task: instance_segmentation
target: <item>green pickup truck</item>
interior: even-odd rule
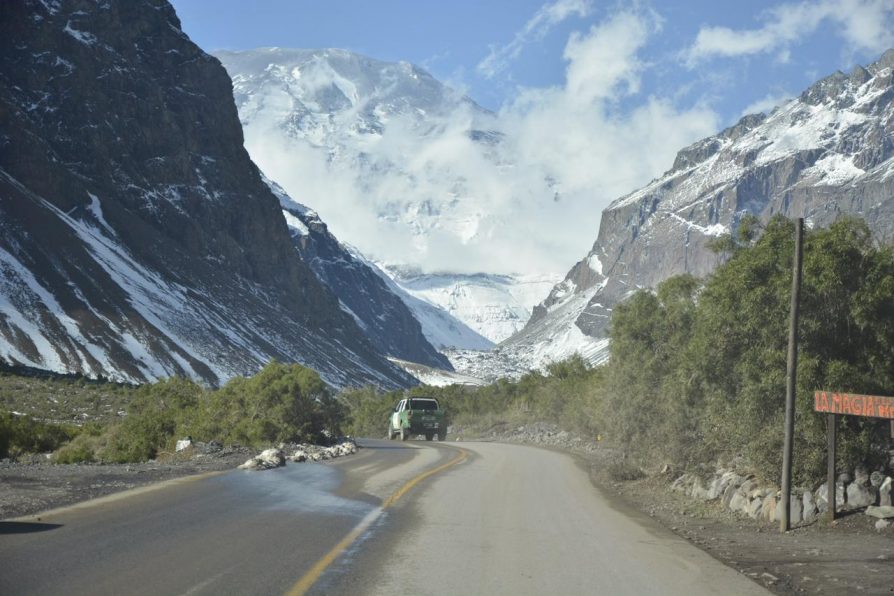
[[[440,442],[446,440],[447,428],[446,412],[440,408],[437,400],[430,398],[414,398],[402,399],[395,407],[389,418],[388,431],[388,438],[392,440],[397,436],[403,441],[414,435],[425,434],[426,440],[431,441],[436,434]]]

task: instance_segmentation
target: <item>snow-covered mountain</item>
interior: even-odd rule
[[[233,79],[234,93],[250,154],[263,170],[295,198],[314,207],[340,237],[383,266],[422,325],[426,338],[436,346],[482,350],[523,328],[534,305],[544,298],[559,276],[538,278],[457,272],[450,268],[429,266],[437,260],[456,262],[455,250],[474,245],[487,248],[496,229],[514,224],[503,213],[489,211],[485,198],[506,194],[505,202],[512,202],[510,182],[522,178],[500,149],[505,141],[494,115],[411,64],[382,62],[339,49],[305,50],[267,48],[249,51],[216,53]],[[556,194],[551,181],[539,178],[536,184],[525,181],[524,188],[552,204]],[[418,274],[420,262],[426,271],[447,271],[433,275]],[[482,265],[465,264],[474,272]]]
[[[488,341],[480,345],[468,343],[441,343],[440,347],[482,350],[488,349],[522,329],[530,317],[533,309],[548,293],[557,281],[556,277],[541,275],[451,274],[427,274],[415,269],[382,264],[382,268],[404,290],[413,296],[430,304],[435,305],[466,324]]]
[[[181,30],[175,11],[165,0],[107,3],[88,0],[25,0],[4,4],[0,24],[0,359],[3,363],[138,382],[182,374],[214,384],[240,374],[254,373],[270,359],[307,364],[336,386],[370,384],[393,388],[412,385],[415,379],[387,361],[295,250],[280,205],[246,152],[228,77],[218,61],[198,49]]]
[[[302,258],[316,274],[318,279],[335,294],[342,309],[350,315],[378,350],[391,358],[450,371],[452,367],[448,359],[436,350],[423,334],[420,324],[410,309],[382,278],[378,269],[361,255],[336,239],[316,212],[290,198],[278,184],[265,178],[266,183],[278,198],[294,244]]]
[[[808,225],[825,226],[846,213],[863,217],[880,240],[890,243],[894,234],[894,50],[890,50],[868,67],[857,67],[849,74],[838,72],[814,84],[801,95],[767,114],[747,115],[734,126],[679,151],[671,169],[645,187],[615,201],[603,213],[597,240],[588,255],[575,265],[536,310],[524,329],[498,347],[532,367],[579,349],[595,361],[605,357],[605,338],[612,306],[638,288],[652,288],[670,276],[686,272],[702,277],[712,271],[723,258],[707,248],[708,242],[719,235],[735,231],[743,215],[752,213],[764,221],[776,214],[806,218]],[[457,370],[470,371],[472,367],[460,365]]]
[[[431,233],[444,233],[469,239],[479,232],[488,216],[470,199],[463,175],[448,161],[431,159],[417,167],[420,137],[432,140],[427,151],[438,152],[437,143],[455,141],[453,133],[485,151],[500,135],[488,129],[494,119],[489,112],[439,82],[422,69],[408,63],[386,63],[340,49],[311,50],[264,48],[248,51],[216,53],[232,77],[234,94],[246,137],[246,147],[259,166],[294,197],[315,206],[334,226],[337,220],[344,229],[352,225],[332,201],[351,201],[357,197],[343,195],[345,186],[363,194],[368,212],[355,210],[350,216],[354,219],[372,215],[377,228],[412,236],[418,249],[427,251]],[[324,182],[309,178],[309,174],[325,174]]]
[[[493,343],[463,322],[439,306],[423,299],[415,296],[400,285],[390,276],[380,264],[368,262],[391,290],[397,296],[407,305],[421,325],[423,333],[428,341],[439,349],[444,350],[459,346],[471,350],[487,350],[493,347]]]

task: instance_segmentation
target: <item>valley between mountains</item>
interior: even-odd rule
[[[251,371],[270,358],[298,361],[316,368],[334,387],[370,383],[386,388],[413,384],[412,377],[384,357],[490,381],[536,369],[578,353],[593,364],[608,358],[607,334],[612,307],[634,291],[683,272],[703,277],[724,260],[709,247],[719,236],[736,233],[744,217],[805,216],[809,226],[824,226],[844,215],[862,216],[881,241],[891,237],[892,52],[850,73],[833,73],[768,113],[748,115],[731,127],[681,150],[665,173],[606,208],[592,249],[564,275],[546,270],[533,275],[486,269],[420,269],[416,262],[437,262],[437,242],[501,246],[494,234],[512,224],[504,212],[488,210],[483,180],[514,175],[513,140],[500,117],[410,64],[384,62],[342,50],[293,50],[274,48],[206,55],[178,30],[172,10],[109,9],[37,3],[10,10],[4,71],[4,143],[17,151],[4,151],[3,292],[0,356],[10,365],[130,381],[152,380],[178,373],[215,384]],[[379,239],[365,243],[378,254],[368,255],[332,232],[376,225],[395,240],[392,254]],[[438,161],[438,145],[459,143],[483,168],[479,180],[464,162]],[[150,26],[171,24],[150,41],[127,37],[114,27],[125,17]],[[541,192],[561,208],[560,181],[537,171],[525,192]],[[337,209],[355,204],[359,194],[366,202],[347,217]],[[114,104],[122,97],[135,98],[125,114]],[[90,24],[89,34],[74,35],[78,19]],[[31,10],[33,28],[20,26]],[[116,85],[96,87],[93,77]]]
[[[894,428],[885,409],[832,416],[813,407],[814,391],[858,395],[862,405],[894,394],[894,53],[894,9],[890,2],[766,1],[724,13],[690,2],[603,6],[591,0],[528,0],[516,3],[203,3],[192,0],[10,0],[0,2],[0,519],[0,593],[223,593],[642,594],[884,593],[894,588]],[[437,31],[463,37],[414,65],[393,48],[425,41]],[[466,55],[483,30],[504,36],[473,64]],[[307,48],[296,32],[345,47]],[[743,110],[745,84],[768,94]],[[794,463],[780,483],[783,444]],[[535,65],[542,80],[523,78],[521,64]],[[223,22],[223,38],[204,37]],[[787,441],[783,420],[796,421]]]

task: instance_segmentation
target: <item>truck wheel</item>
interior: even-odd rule
[[[445,427],[444,429],[440,429],[438,432],[438,438],[439,442],[442,442],[446,440],[447,431]]]
[[[430,432],[426,432],[425,435],[426,441],[432,441],[434,436],[434,433]]]
[[[392,428],[389,422],[387,433],[388,440],[394,440],[395,436]]]
[[[399,437],[401,441],[406,441],[409,435],[409,434],[408,430],[402,427],[399,431]]]

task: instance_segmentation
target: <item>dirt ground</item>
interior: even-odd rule
[[[818,522],[780,534],[777,524],[756,521],[722,510],[718,504],[693,501],[669,490],[670,476],[653,476],[631,481],[617,482],[609,477],[607,464],[609,458],[605,451],[588,445],[521,441],[509,439],[509,442],[525,442],[571,452],[589,469],[594,483],[616,501],[617,505],[651,517],[731,567],[755,579],[777,594],[894,594],[894,526],[879,533],[874,527],[875,520],[859,511],[845,514],[832,525]],[[0,462],[0,520],[34,514],[54,508],[169,479],[200,473],[234,468],[253,454],[244,449],[226,450],[211,454],[180,454],[167,460],[136,464],[104,465],[53,465],[38,460],[28,463]]]
[[[729,566],[754,579],[773,592],[780,594],[894,594],[894,526],[880,532],[874,528],[876,519],[865,515],[862,510],[844,513],[831,525],[826,522],[817,522],[796,528],[784,534],[780,532],[778,523],[761,522],[726,511],[716,502],[696,502],[671,491],[669,485],[673,479],[666,476],[654,476],[632,481],[617,482],[609,478],[602,457],[584,456],[595,483],[610,495],[620,499],[623,506],[631,507],[651,517]]]
[[[0,520],[31,515],[55,508],[170,479],[213,471],[232,469],[246,461],[254,453],[244,449],[226,449],[220,452],[211,454],[185,453],[167,457],[157,461],[135,464],[69,464],[59,465],[42,462],[37,458],[27,462],[0,461]]]

